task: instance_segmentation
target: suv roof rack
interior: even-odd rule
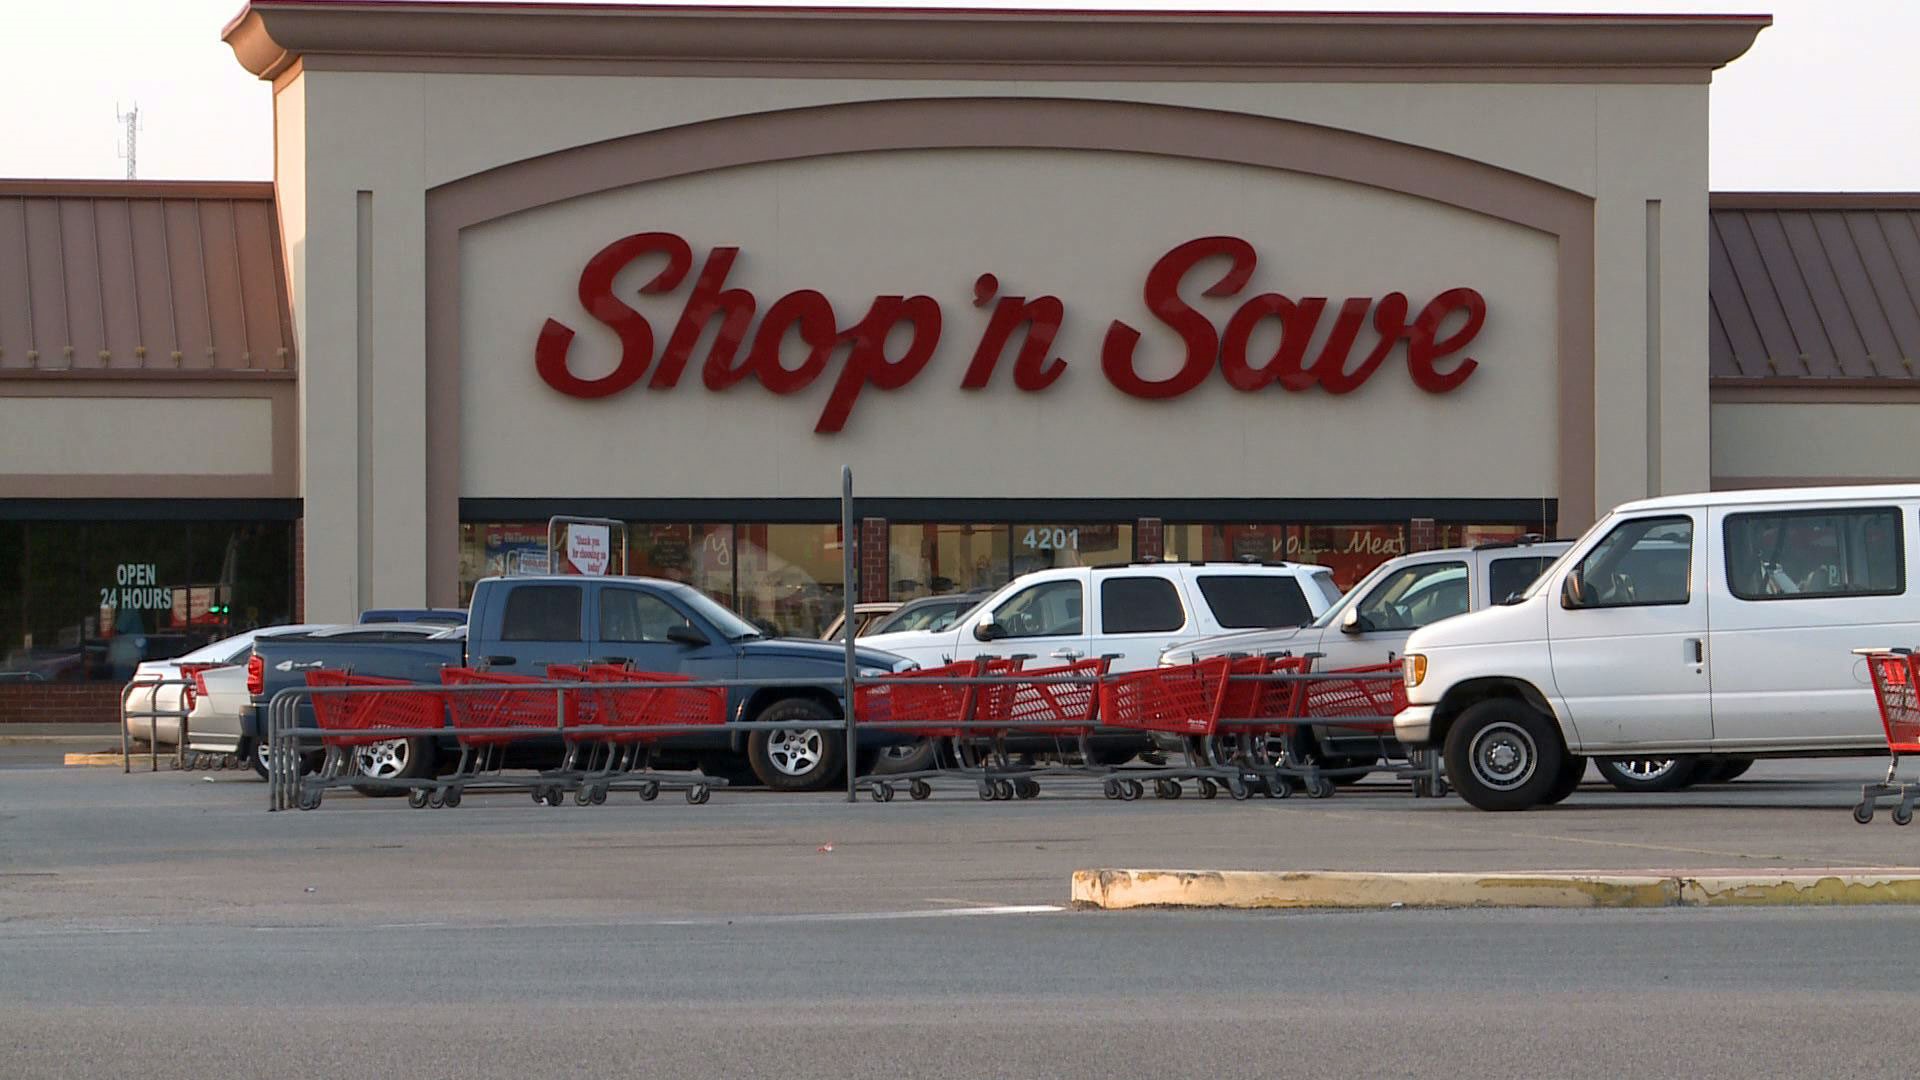
[[[1544,543],[1568,543],[1572,542],[1571,538],[1565,538],[1557,537],[1549,538],[1539,534],[1526,534],[1517,540],[1484,542],[1473,546],[1472,550],[1476,551],[1529,546]]]

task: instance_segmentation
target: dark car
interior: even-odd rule
[[[483,579],[475,587],[464,639],[454,632],[430,640],[329,643],[299,636],[260,642],[250,662],[253,736],[263,731],[266,706],[280,689],[305,685],[305,672],[321,668],[436,683],[442,667],[479,665],[498,672],[544,675],[548,664],[624,661],[641,671],[687,674],[698,678],[772,680],[769,684],[729,689],[727,714],[733,720],[791,721],[792,727],[746,733],[731,731],[670,736],[659,743],[655,759],[664,767],[693,767],[736,783],[756,780],[779,790],[814,790],[836,786],[844,779],[844,742],[837,731],[810,726],[843,716],[843,688],[817,682],[844,675],[845,646],[816,640],[768,637],[734,612],[684,583],[637,577],[538,576]],[[361,763],[380,762],[374,774],[391,780],[431,775],[440,757],[456,749],[451,735],[438,740],[417,739],[367,755]],[[860,674],[869,676],[909,669],[911,660],[865,648],[855,654]],[[861,733],[857,772],[868,772],[884,746],[902,738],[875,731]]]

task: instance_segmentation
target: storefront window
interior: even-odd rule
[[[1288,535],[1287,560],[1320,564],[1332,568],[1336,583],[1343,589],[1349,589],[1379,564],[1407,552],[1406,527],[1398,523],[1373,525],[1314,525],[1297,527]]]
[[[463,606],[470,601],[474,584],[482,578],[532,570],[545,572],[548,536],[546,523],[522,522],[495,522],[491,523],[466,523],[461,526],[460,601]]]
[[[1472,547],[1480,544],[1514,542],[1529,534],[1544,535],[1539,525],[1487,524],[1438,524],[1435,530],[1435,545],[1442,548],[1457,547]]]
[[[1011,575],[1015,577],[1038,570],[1057,567],[1125,564],[1133,558],[1133,525],[1107,524],[1018,524],[1011,527]]]
[[[889,529],[889,597],[894,600],[905,600],[929,595],[996,588],[1008,580],[1010,534],[1007,525],[927,524],[892,524]]]
[[[125,681],[141,661],[172,657],[247,628],[290,622],[292,605],[292,525],[288,523],[32,522],[0,525],[0,617],[0,678]]]
[[[840,528],[836,525],[738,525],[734,553],[738,594],[733,606],[738,613],[766,629],[791,636],[818,637],[841,609],[844,587]]]
[[[1285,560],[1287,526],[1275,524],[1185,524],[1166,526],[1164,533],[1164,561],[1243,561],[1268,562]]]
[[[685,582],[725,605],[734,607],[734,527],[726,524],[684,525],[676,524],[631,523],[629,527],[629,542],[634,574]]]

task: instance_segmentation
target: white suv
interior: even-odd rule
[[[1164,651],[1198,639],[1237,630],[1300,625],[1320,617],[1341,595],[1328,568],[1311,564],[1197,563],[1138,563],[1112,566],[1055,568],[1023,575],[997,590],[945,630],[889,633],[859,638],[860,644],[906,656],[927,667],[987,655],[1029,654],[1035,658],[1030,667],[1061,663],[1088,657],[1115,656],[1110,670],[1121,671],[1152,667]]]

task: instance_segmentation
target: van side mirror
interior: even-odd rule
[[[1371,628],[1367,621],[1361,616],[1357,605],[1348,608],[1342,616],[1340,628],[1343,633],[1351,635],[1360,634]]]
[[[710,644],[708,637],[698,629],[686,624],[677,624],[669,627],[666,633],[666,638],[670,642],[693,647],[705,646]]]
[[[1577,569],[1570,571],[1564,579],[1561,591],[1561,604],[1564,609],[1577,610],[1594,606],[1588,590]]]
[[[985,642],[997,640],[1006,637],[1006,631],[989,616],[983,618],[974,626],[973,635],[977,640]]]

